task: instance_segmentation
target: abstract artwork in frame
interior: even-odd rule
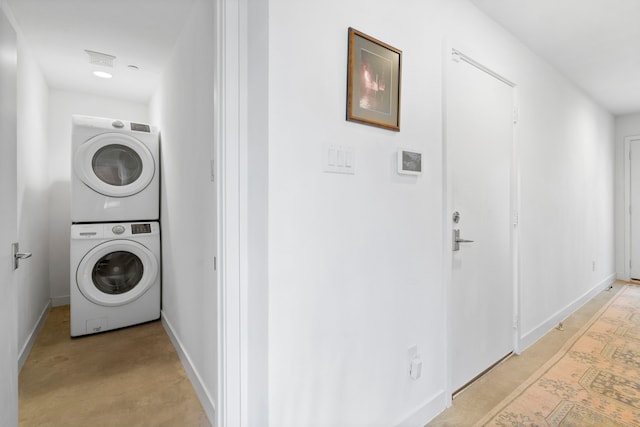
[[[352,28],[348,30],[348,70],[347,93],[347,113],[345,118],[349,121],[353,121],[380,127],[396,131],[400,131],[400,113],[401,51],[389,45]]]

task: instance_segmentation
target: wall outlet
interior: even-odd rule
[[[408,348],[408,352],[407,354],[408,358],[409,370],[409,374],[412,379],[416,380],[421,377],[422,362],[418,353],[418,349],[417,345],[413,345]]]
[[[418,349],[417,345],[413,345],[408,348],[408,360],[410,361],[417,357],[418,355]]]
[[[416,357],[411,361],[410,366],[409,374],[412,379],[415,380],[419,379],[421,376],[422,362],[420,358]]]

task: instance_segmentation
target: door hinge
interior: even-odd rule
[[[516,210],[516,212],[513,212],[513,226],[517,226],[519,223],[519,214]]]
[[[519,319],[517,318],[515,318],[513,323],[513,327],[514,329],[518,329],[519,327]]]
[[[519,112],[517,107],[514,107],[513,112],[513,124],[517,124],[518,122],[519,116]]]
[[[632,262],[630,258],[629,263],[629,267],[631,270],[632,266]]]
[[[215,271],[217,271],[217,257],[214,256],[213,262],[214,270]]]

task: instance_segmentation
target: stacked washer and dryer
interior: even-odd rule
[[[74,115],[72,119],[71,190],[70,289],[71,336],[76,337],[125,327],[158,319],[160,315],[161,281],[159,206],[160,193],[159,166],[159,136],[157,128],[149,125],[122,120]]]

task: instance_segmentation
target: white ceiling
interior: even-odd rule
[[[41,68],[50,87],[56,89],[71,90],[143,102],[147,102],[157,87],[162,70],[169,57],[191,11],[193,0],[7,0],[20,30]],[[101,52],[116,56],[113,69],[90,64],[85,49]],[[114,74],[112,79],[101,79],[92,75],[93,70],[103,69]],[[130,64],[138,66],[138,71],[127,68]]]
[[[157,86],[160,74],[193,6],[193,0],[8,0],[20,28],[52,88],[72,90],[146,102]],[[640,0],[470,0],[477,6],[579,86],[605,108],[615,114],[640,113],[640,28],[637,22],[640,17]],[[98,67],[90,65],[85,48],[117,56],[111,80],[98,79],[90,73]],[[131,63],[141,68],[136,72],[126,67]]]
[[[640,0],[469,0],[491,17],[576,84],[606,109],[616,115],[640,112],[640,24]]]

